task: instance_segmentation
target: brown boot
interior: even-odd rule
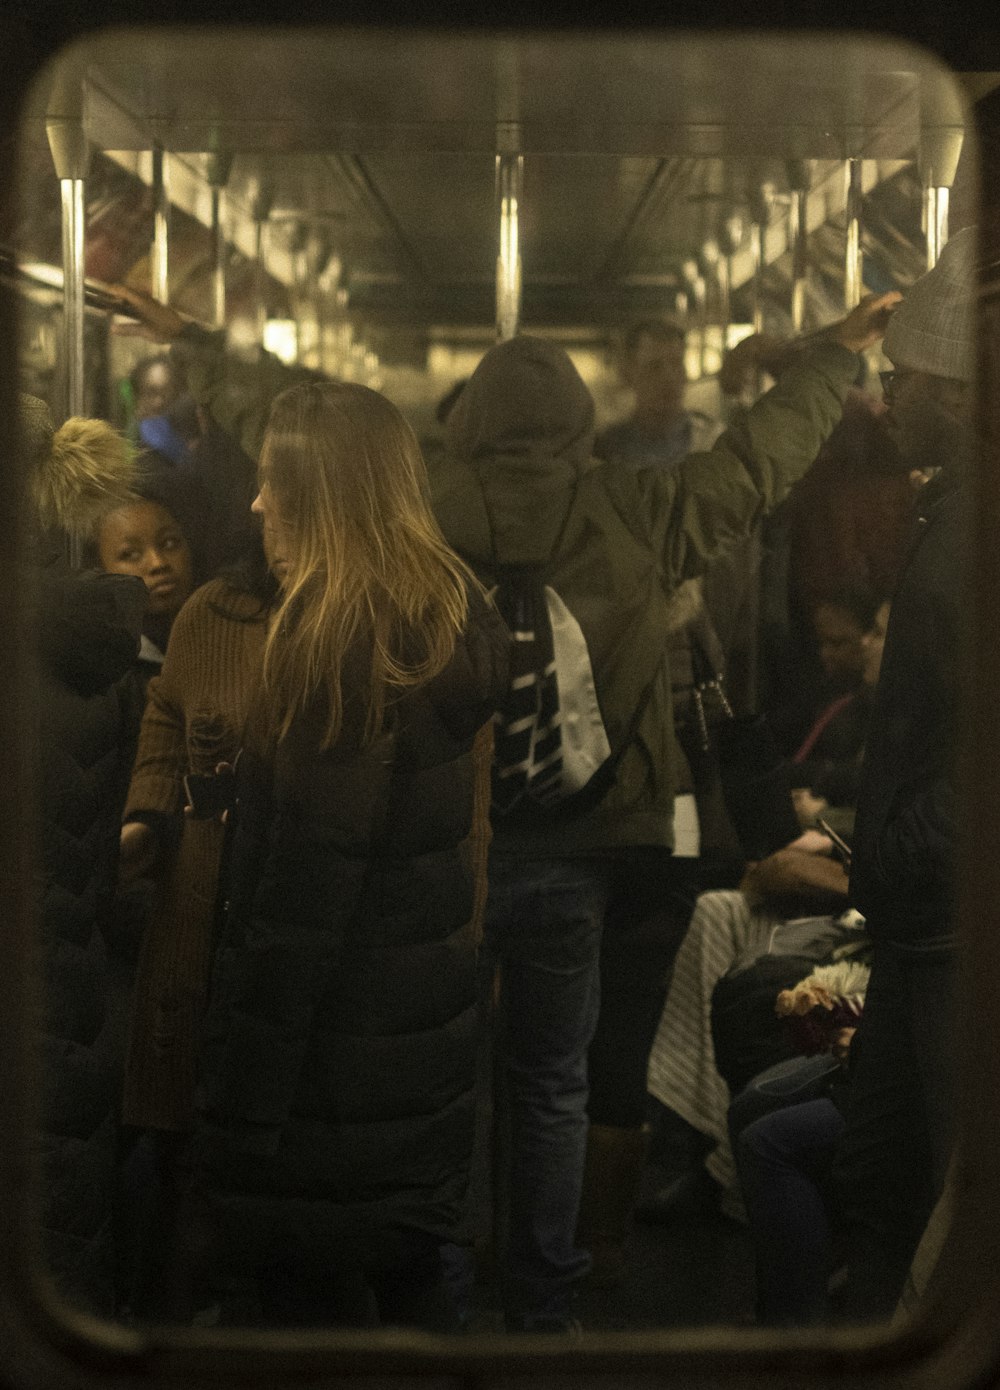
[[[597,1287],[611,1287],[622,1279],[625,1267],[625,1247],[631,1224],[632,1212],[646,1160],[649,1142],[648,1127],[626,1128],[591,1124],[588,1133],[582,1195],[576,1235],[577,1244],[591,1253],[593,1263],[588,1282]]]

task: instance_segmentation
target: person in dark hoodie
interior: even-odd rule
[[[957,807],[955,772],[965,608],[963,564],[969,534],[970,464],[974,452],[975,298],[975,229],[959,231],[946,245],[935,267],[916,282],[890,321],[884,349],[894,369],[882,375],[888,407],[886,422],[906,471],[930,477],[918,494],[915,534],[894,595],[866,743],[854,829],[850,893],[874,943],[872,972],[863,1022],[852,1049],[852,1077],[845,1129],[835,1170],[847,1231],[848,1275],[844,1310],[852,1320],[888,1318],[903,1289],[910,1262],[943,1183],[951,1152],[956,1069],[954,1014],[957,956],[955,926]]]
[[[133,477],[130,450],[104,421],[69,419],[56,432],[44,402],[22,395],[20,414],[32,521],[31,558],[36,596],[37,677],[34,749],[37,772],[40,1013],[37,1038],[42,1086],[38,1126],[34,1135],[43,1261],[59,1292],[77,1307],[109,1316],[113,1311],[112,1211],[122,1039],[109,1001],[108,960],[104,934],[114,889],[119,824],[130,763],[125,711],[118,684],[135,663],[145,592],[137,579],[72,571],[63,560],[67,535],[87,536],[101,512],[123,500]]]
[[[499,962],[501,1041],[512,1128],[503,1297],[507,1329],[532,1332],[572,1330],[571,1293],[590,1261],[574,1241],[586,1143],[587,1057],[599,1006],[599,946],[612,866],[630,860],[640,876],[645,853],[672,847],[676,770],[670,674],[666,667],[669,598],[680,582],[700,573],[774,505],[811,462],[839,415],[842,398],[859,369],[856,353],[877,340],[895,295],[867,301],[706,455],[690,455],[669,472],[630,472],[592,461],[593,405],[565,351],[525,335],[493,348],[481,362],[447,421],[447,454],[433,476],[435,506],[445,534],[488,584],[510,566],[533,566],[576,616],[583,631],[611,748],[628,738],[611,786],[596,806],[581,815],[521,818],[495,812],[485,941],[488,954]],[[628,739],[637,707],[643,715]]]
[[[535,565],[575,609],[591,657],[599,704],[612,744],[623,741],[641,701],[645,710],[618,763],[614,783],[595,807],[580,817],[521,829],[496,817],[487,914],[488,949],[500,959],[506,1035],[503,1047],[515,1127],[511,1155],[508,1247],[503,1256],[505,1321],[509,1331],[564,1331],[572,1328],[571,1295],[590,1259],[574,1242],[586,1137],[587,1055],[599,1003],[598,954],[611,864],[632,855],[639,873],[644,850],[672,847],[676,769],[669,672],[665,668],[668,598],[679,582],[699,573],[781,499],[812,461],[840,414],[842,399],[858,370],[857,353],[878,340],[896,294],[868,299],[705,455],[692,455],[667,474],[629,473],[593,461],[593,401],[564,350],[525,335],[492,349],[477,368],[448,418],[445,454],[434,460],[430,480],[435,513],[447,540],[489,585],[502,565]],[[239,431],[240,442],[251,456],[260,450],[261,400],[234,414],[229,364],[209,335],[154,300],[121,288],[146,330],[182,353],[190,388],[218,422]]]

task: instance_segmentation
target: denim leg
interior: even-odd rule
[[[504,1302],[508,1325],[516,1328],[568,1317],[572,1287],[589,1268],[589,1256],[574,1243],[586,1146],[587,1054],[598,1016],[600,939],[609,883],[609,865],[597,860],[508,860],[497,856],[491,865],[486,927],[486,953],[500,965],[500,1012],[497,1049],[505,1084],[510,1128]]]
[[[831,1261],[831,1240],[823,1188],[844,1123],[834,1103],[826,1097],[792,1105],[760,1117],[741,1131],[735,1152],[755,1256],[757,1317],[760,1324],[778,1326],[809,1325],[829,1320],[830,1314],[827,1290]]]

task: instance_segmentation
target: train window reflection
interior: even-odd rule
[[[979,610],[970,599],[980,277],[973,120],[958,81],[918,50],[871,38],[463,36],[333,31],[106,33],[58,56],[35,82],[21,121],[19,194],[0,265],[5,308],[17,311],[19,415],[38,647],[36,766],[41,1010],[28,1029],[40,1096],[33,1124],[36,1237],[47,1279],[69,1306],[144,1337],[327,1328],[376,1354],[384,1329],[467,1336],[459,1345],[586,1347],[591,1333],[667,1356],[680,1330],[719,1350],[721,1329],[810,1329],[825,1342],[906,1321],[927,1289],[948,1308],[957,1121],[961,696]]]

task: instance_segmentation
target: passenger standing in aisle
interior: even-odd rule
[[[442,1279],[440,1246],[456,1236],[469,1180],[475,1091],[475,737],[496,705],[506,675],[507,633],[473,577],[443,539],[427,504],[426,472],[412,431],[387,399],[361,385],[318,383],[290,388],[272,406],[260,458],[260,493],[254,505],[285,564],[284,583],[264,645],[261,676],[237,773],[236,817],[225,916],[204,1026],[190,1212],[205,1234],[205,1264],[255,1272],[265,1322],[298,1325],[365,1322],[373,1296],[380,1321],[447,1330],[453,1323]]]
[[[613,876],[600,957],[601,1005],[588,1060],[589,1082],[587,1154],[577,1239],[591,1257],[590,1282],[596,1285],[616,1284],[624,1274],[626,1236],[650,1144],[645,1081],[646,1064],[674,958],[700,891],[726,882],[739,850],[722,804],[718,776],[699,721],[697,684],[710,678],[723,679],[729,664],[706,600],[703,575],[683,582],[671,596],[667,662],[671,680],[674,723],[678,736],[673,850],[650,848],[639,872],[632,863]],[[598,435],[594,453],[612,466],[633,472],[673,470],[689,453],[709,450],[724,426],[686,407],[685,331],[676,323],[649,318],[631,325],[624,337],[621,376],[635,396],[632,415]],[[717,566],[713,595],[727,622],[743,603],[748,627],[752,629],[753,558],[747,541]],[[710,721],[724,714],[708,697],[702,705]]]
[[[619,763],[615,784],[589,814],[539,831],[494,823],[487,948],[505,961],[506,1060],[517,1122],[511,1165],[511,1236],[504,1263],[504,1312],[510,1330],[569,1330],[573,1288],[590,1261],[575,1241],[586,1134],[587,1056],[599,1003],[598,958],[610,873],[630,855],[672,848],[676,758],[666,647],[669,597],[680,581],[701,572],[741,538],[807,468],[839,416],[843,396],[858,372],[857,352],[877,341],[895,294],[867,300],[705,455],[693,455],[667,474],[629,473],[593,461],[593,404],[564,351],[530,338],[515,339],[488,352],[448,418],[446,452],[435,464],[430,480],[435,512],[447,540],[488,580],[498,564],[541,564],[577,611],[593,664],[601,712],[611,737],[624,741],[640,700],[649,700]],[[152,330],[177,343],[194,396],[254,455],[260,450],[268,384],[235,398],[231,378],[247,373],[224,356],[216,339],[151,299],[120,288]]]
[[[964,604],[963,561],[968,539],[969,476],[974,453],[973,417],[975,361],[975,231],[967,228],[949,240],[933,270],[917,281],[889,322],[884,349],[895,369],[883,378],[889,408],[887,422],[905,469],[933,475],[918,495],[917,530],[893,600],[863,765],[854,835],[850,894],[874,942],[873,968],[862,1026],[857,1033],[846,1129],[835,1165],[848,1235],[849,1275],[845,1311],[858,1321],[890,1317],[904,1286],[907,1270],[944,1179],[952,1145],[955,1084],[954,996],[957,947],[954,924],[956,823],[955,748],[959,715]]]
[[[40,1255],[59,1292],[78,1308],[108,1317],[113,1313],[114,1259],[112,1216],[117,1130],[116,1098],[122,1059],[109,996],[108,931],[117,860],[118,828],[132,751],[120,684],[135,662],[146,591],[138,579],[70,570],[64,559],[67,535],[87,536],[104,510],[124,500],[134,476],[126,443],[102,420],[69,419],[56,432],[46,405],[34,397],[20,396],[20,422],[29,497],[31,583],[36,598],[37,679],[31,735],[36,774],[39,1008],[32,1043],[39,1063],[39,1119],[31,1137],[38,1164]]]
[[[594,808],[576,817],[528,818],[495,813],[485,949],[500,965],[501,1056],[510,1097],[509,1239],[503,1255],[504,1315],[509,1331],[571,1331],[573,1287],[589,1268],[589,1257],[575,1242],[587,1129],[587,1055],[599,1009],[599,950],[612,870],[624,859],[671,846],[677,771],[669,672],[665,663],[670,596],[680,581],[699,573],[742,537],[806,469],[837,419],[845,392],[859,370],[856,353],[877,341],[894,294],[866,302],[706,455],[691,455],[671,471],[637,473],[593,462],[593,402],[564,351],[544,341],[522,336],[495,347],[480,363],[448,419],[446,453],[432,477],[436,512],[448,538],[489,584],[508,566],[530,567],[558,592],[582,628],[611,748],[625,744],[613,784]],[[642,701],[646,706],[631,738],[628,732]]]

